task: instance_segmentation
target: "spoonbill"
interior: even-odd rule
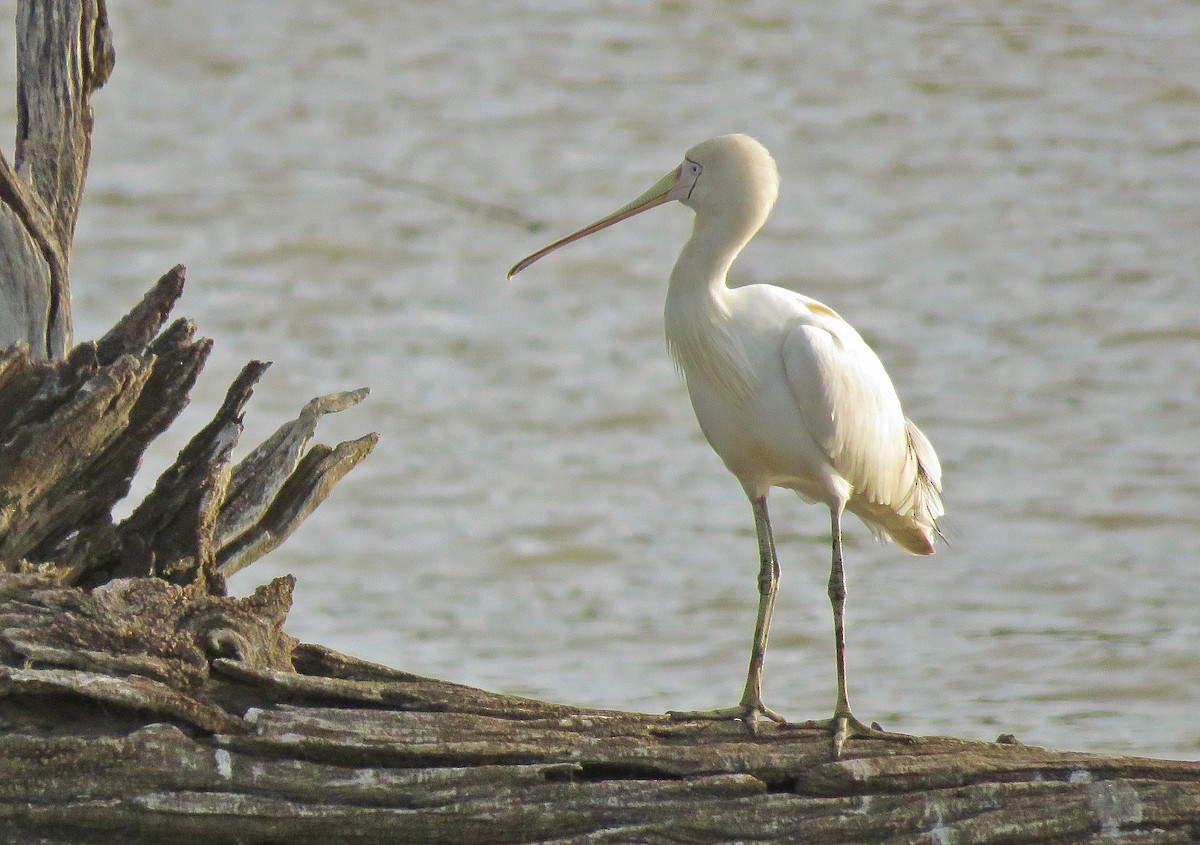
[[[808,502],[825,504],[830,511],[832,559],[828,588],[834,623],[837,694],[833,718],[796,724],[830,731],[835,757],[849,738],[904,738],[861,723],[853,714],[847,695],[844,610],[846,594],[841,537],[843,512],[853,512],[881,541],[889,537],[910,554],[933,555],[942,505],[940,464],[930,441],[904,414],[894,386],[879,359],[854,328],[828,306],[791,290],[761,283],[729,288],[726,275],[737,256],[764,224],[777,198],[779,179],[776,163],[759,141],[740,133],[709,139],[688,150],[681,164],[628,205],[524,258],[508,272],[509,279],[558,248],[659,205],[677,200],[695,211],[694,227],[670,275],[664,314],[667,348],[684,378],[700,426],[709,443],[742,486],[753,508],[759,554],[758,610],[744,692],[737,706],[713,710],[670,712],[677,719],[740,719],[753,734],[761,715],[783,725],[787,721],[763,704],[761,689],[764,656],[780,572],[768,514],[767,497],[772,487],[790,488]]]

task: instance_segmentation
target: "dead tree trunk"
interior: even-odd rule
[[[38,357],[53,358],[64,355],[73,342],[68,272],[69,255],[88,163],[93,116],[90,94],[104,84],[113,69],[114,55],[104,0],[20,0],[17,18],[17,132],[14,167],[0,153],[0,349],[22,342]]]

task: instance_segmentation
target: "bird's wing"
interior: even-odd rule
[[[825,452],[832,468],[851,486],[853,495],[875,504],[901,509],[911,496],[916,475],[916,459],[909,445],[906,423],[896,391],[880,360],[854,329],[837,314],[821,304],[804,298],[805,309],[784,341],[782,352],[787,381],[807,432]]]

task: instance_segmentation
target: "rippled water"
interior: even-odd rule
[[[414,672],[577,704],[652,710],[732,704],[740,692],[756,597],[753,522],[739,487],[704,443],[662,345],[661,310],[666,276],[691,223],[687,210],[670,206],[571,247],[509,285],[503,273],[515,259],[635,197],[702,138],[730,130],[756,134],[779,159],[784,191],[771,221],[735,267],[734,278],[791,286],[836,307],[872,342],[944,462],[950,547],[926,559],[875,544],[856,521],[847,528],[851,695],[859,715],[898,730],[989,738],[1011,731],[1029,743],[1177,757],[1200,757],[1200,582],[1196,548],[1200,514],[1200,235],[1200,5],[1184,0],[1144,5],[1101,0],[1028,0],[989,10],[968,2],[517,2],[287,4],[221,1],[111,4],[119,63],[96,102],[95,150],[71,267],[78,336],[96,336],[176,261],[190,267],[183,313],[218,343],[189,414],[149,460],[142,490],[204,420],[246,358],[275,360],[249,411],[248,441],[257,442],[312,395],[369,384],[371,400],[325,426],[325,441],[380,430],[382,445],[286,546],[233,581],[239,592],[284,571],[300,577],[292,633]],[[784,577],[766,670],[766,702],[794,718],[823,715],[834,702],[825,512],[779,492],[772,500]]]

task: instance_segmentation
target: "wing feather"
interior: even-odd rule
[[[932,551],[930,536],[937,531],[933,521],[941,514],[940,467],[932,446],[922,433],[905,418],[894,387],[878,357],[850,325],[826,307],[813,302],[806,318],[800,320],[784,340],[782,353],[788,382],[808,434],[825,450],[830,466],[851,488],[846,508],[859,515],[877,535],[889,534],[908,550],[925,553]]]

